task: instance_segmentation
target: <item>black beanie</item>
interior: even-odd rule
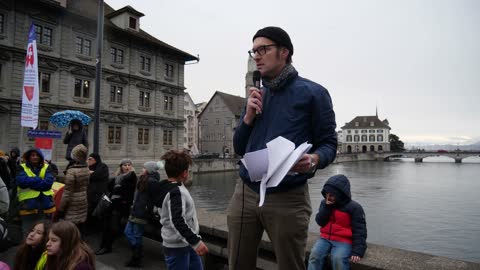
[[[97,163],[101,163],[102,161],[100,155],[97,153],[92,153],[88,156],[91,157],[96,160]]]
[[[289,51],[289,56],[293,55],[294,50],[293,49],[293,45],[289,36],[288,33],[279,27],[270,26],[259,30],[257,32],[254,36],[253,39],[254,40],[258,37],[264,37],[269,39],[273,41],[277,44],[286,47]]]

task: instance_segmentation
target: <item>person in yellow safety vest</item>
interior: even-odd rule
[[[17,189],[17,195],[19,206],[19,213],[22,223],[22,231],[25,236],[28,232],[28,231],[36,221],[44,219],[51,219],[51,214],[56,211],[55,205],[53,199],[54,194],[52,188],[54,177],[51,172],[49,165],[44,162],[44,158],[42,153],[39,149],[32,148],[24,153],[23,158],[24,162],[18,168],[16,177]]]

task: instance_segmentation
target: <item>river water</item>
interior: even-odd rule
[[[309,230],[317,233],[320,227],[313,221],[322,197],[321,190],[327,178],[335,174],[344,174],[351,180],[352,198],[362,205],[366,214],[368,234],[367,242],[393,247],[475,262],[480,262],[480,157],[464,159],[463,163],[455,164],[452,159],[439,157],[425,158],[423,163],[414,163],[413,160],[406,159],[390,162],[377,162],[373,161],[333,164],[323,170],[317,172],[315,177],[309,180],[313,213],[311,218]],[[237,172],[224,172],[194,175],[194,183],[190,190],[197,206],[214,211],[225,212],[234,189]]]

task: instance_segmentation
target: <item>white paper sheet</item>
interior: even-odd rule
[[[274,187],[278,186],[285,176],[301,157],[305,153],[310,149],[312,145],[305,142],[296,149],[294,143],[280,136],[275,139],[267,143],[268,159],[268,167],[267,174],[262,179],[260,186],[260,196],[259,207],[263,206],[266,194],[266,189],[269,187]]]
[[[268,181],[266,187],[274,187],[278,186],[283,179],[291,169],[301,158],[312,146],[312,145],[305,142],[296,148],[290,156],[288,156],[287,160],[284,162],[282,164],[274,173]]]
[[[275,139],[267,143],[268,159],[268,168],[267,173],[266,180],[269,181],[270,177],[277,171],[288,158],[295,149],[295,144],[287,139],[280,136]]]
[[[267,148],[252,152],[246,153],[241,161],[248,171],[251,182],[256,182],[261,181],[260,186],[260,199],[259,204],[260,208],[264,204],[266,193],[266,189],[269,187],[275,187],[279,185],[283,179],[291,169],[312,146],[306,142],[302,144],[295,149],[295,144],[284,137],[279,136],[267,143]]]
[[[267,172],[268,162],[268,152],[266,148],[252,152],[246,153],[241,161],[247,169],[249,173],[250,180],[253,182],[260,181]]]

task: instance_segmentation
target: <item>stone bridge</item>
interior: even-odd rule
[[[429,157],[444,156],[449,157],[455,160],[455,163],[461,163],[464,158],[480,156],[480,151],[470,152],[454,151],[456,152],[445,152],[441,151],[441,152],[435,151],[437,152],[414,151],[416,152],[385,152],[381,153],[381,152],[377,153],[377,159],[382,158],[386,160],[397,157],[408,158],[413,158],[417,162],[423,162],[423,159]]]

